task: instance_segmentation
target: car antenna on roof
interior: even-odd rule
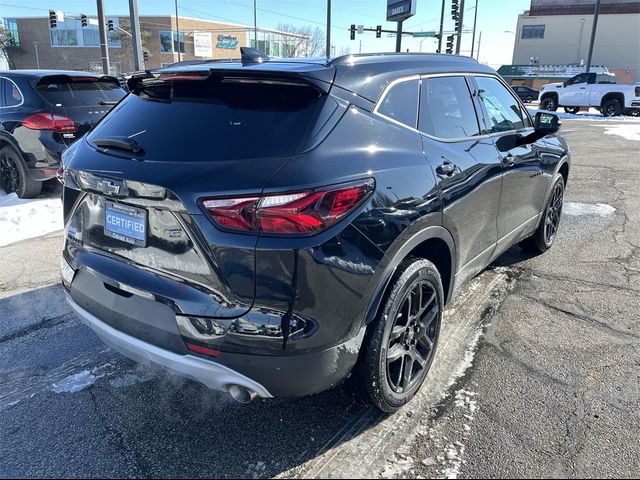
[[[243,66],[248,65],[257,64],[266,62],[270,60],[269,56],[263,52],[257,49],[246,47],[240,47],[241,55],[241,62]]]

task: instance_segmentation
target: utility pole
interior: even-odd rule
[[[33,43],[35,49],[35,53],[37,69],[40,69],[39,55],[38,48],[38,44],[35,40]]]
[[[179,1],[175,0],[175,8],[176,24],[178,51],[178,62],[180,62],[181,61],[180,36],[179,20],[178,13],[178,2]]]
[[[101,57],[102,62],[103,74],[110,75],[110,69],[108,47],[107,33],[106,28],[106,22],[104,8],[104,0],[97,0],[97,8],[99,32],[100,39]]]
[[[472,59],[473,57],[475,43],[476,29],[477,22],[478,6],[478,0],[476,0],[475,9],[474,19],[473,34],[472,39],[471,54]]]
[[[137,0],[129,0],[129,4],[131,28],[134,66],[134,70],[137,71],[144,70],[144,63],[142,49],[140,25],[139,21]]]
[[[600,7],[600,0],[596,0],[596,4],[595,8],[593,25],[592,30],[590,43],[587,62],[586,73],[589,73],[591,68],[592,57],[595,40],[597,25],[599,15]]]
[[[442,48],[443,28],[444,24],[445,4],[446,0],[442,0],[441,16],[440,21],[440,27],[438,39],[438,53],[441,53]]]
[[[459,55],[461,47],[462,40],[463,20],[464,15],[464,11],[465,5],[464,7],[465,0],[461,0],[460,2],[459,23],[457,35],[458,35],[458,39],[456,45],[456,55]]]
[[[476,59],[479,62],[480,47],[481,45],[482,32],[481,30],[479,34],[478,45]]]
[[[402,29],[403,21],[398,21],[397,24],[396,45],[396,52],[401,52],[402,31]]]
[[[257,30],[257,9],[256,0],[254,0],[253,4],[254,24],[254,48],[258,49]]]
[[[330,59],[331,47],[331,0],[327,0],[327,14],[326,37],[326,57]]]

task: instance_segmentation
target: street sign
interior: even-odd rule
[[[417,0],[387,0],[387,21],[401,22],[405,20],[414,15],[415,15],[416,9]]]
[[[364,25],[358,25],[357,28],[357,33],[359,34],[363,34],[364,32]]]
[[[426,32],[415,32],[411,35],[414,37],[419,37],[417,38],[424,37],[437,37],[437,32],[433,31],[430,31]]]

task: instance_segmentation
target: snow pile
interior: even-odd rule
[[[63,225],[62,203],[59,198],[35,199],[19,199],[15,193],[7,195],[0,189],[0,247],[26,239],[36,237],[62,229]]]
[[[617,135],[629,140],[640,141],[640,123],[638,124],[607,125],[604,133],[610,135]]]
[[[605,217],[611,215],[616,211],[615,207],[605,204],[592,204],[576,202],[565,202],[562,211],[565,215],[575,216],[586,215],[595,215]]]
[[[640,122],[640,120],[636,117],[624,115],[613,117],[604,117],[599,111],[594,108],[591,108],[585,112],[581,111],[575,114],[571,114],[564,112],[562,108],[555,112],[560,119],[580,120],[614,122]],[[538,108],[534,107],[526,107],[534,118]]]

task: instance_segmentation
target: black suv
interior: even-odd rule
[[[165,69],[130,79],[131,93],[84,138],[65,153],[64,208],[66,235],[61,268],[68,300],[82,319],[107,343],[130,358],[155,363],[245,401],[258,397],[307,395],[331,388],[348,379],[359,398],[385,411],[394,411],[410,400],[424,381],[436,351],[443,308],[463,282],[477,274],[514,243],[543,252],[555,242],[570,163],[566,143],[555,134],[559,126],[556,115],[538,111],[535,121],[494,70],[463,57],[427,54],[353,55],[322,61],[274,61],[244,49],[242,61],[211,62]]]
[[[512,86],[513,89],[521,100],[525,103],[530,103],[538,99],[539,95],[539,91],[529,87],[525,86]]]
[[[62,153],[69,145],[95,125],[126,93],[114,77],[99,76],[84,72],[41,70],[0,71],[0,187],[8,193],[15,192],[22,198],[31,198],[39,195],[44,181],[54,178],[59,167]]]

